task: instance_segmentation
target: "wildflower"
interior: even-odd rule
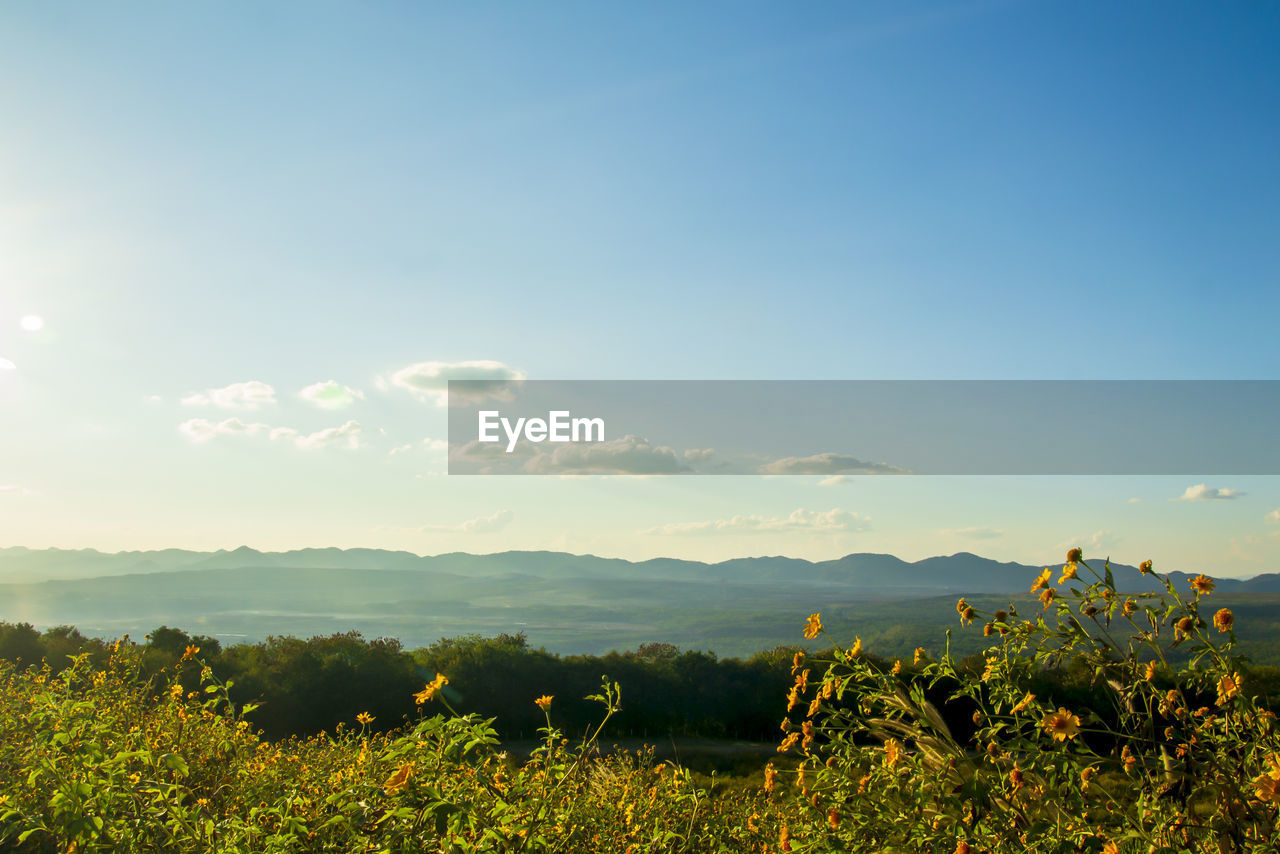
[[[799,701],[799,689],[793,686],[788,693],[787,700],[788,698],[787,709],[788,713],[792,711]]]
[[[802,765],[797,768],[796,787],[802,792],[807,792],[807,786],[805,776],[805,767]]]
[[[1119,854],[1119,848],[1116,842],[1112,841],[1107,841],[1101,849],[1101,854]]]
[[[1016,704],[1011,710],[1014,715],[1025,710],[1035,699],[1035,695],[1031,692],[1027,692],[1023,699]]]
[[[967,607],[961,614],[961,621],[963,625],[967,626],[971,624],[976,616],[976,611],[971,607]]]
[[[1039,598],[1044,608],[1047,609],[1057,596],[1055,588],[1046,588],[1040,593]]]
[[[861,654],[863,647],[863,643],[859,636],[855,638],[855,643],[850,651],[850,656],[855,657]]]
[[[782,851],[791,851],[790,838],[790,831],[787,825],[784,823],[781,827],[779,833],[779,846]]]
[[[1124,616],[1127,617],[1131,616],[1137,609],[1136,602],[1132,599],[1126,599],[1123,605],[1122,611]]]
[[[1064,708],[1060,707],[1058,711],[1048,715],[1042,720],[1041,725],[1045,732],[1053,737],[1057,741],[1066,741],[1077,736],[1079,732],[1080,721],[1079,717],[1069,712]]]
[[[970,854],[973,850],[971,846],[964,840],[957,841],[957,843],[954,854]]]
[[[1150,560],[1145,560],[1140,565],[1140,570],[1142,574],[1153,574],[1153,562]]]
[[[191,659],[200,652],[200,647],[193,645],[187,645],[182,656],[181,661],[186,661]]]
[[[535,705],[545,712],[548,710],[553,700],[553,695],[543,695],[534,700]]]
[[[892,672],[895,676],[900,674],[902,670],[902,664],[900,659],[895,661],[892,668]]]
[[[1082,550],[1078,547],[1069,550],[1067,556],[1066,561],[1068,564],[1077,563],[1083,559]]]
[[[1200,574],[1190,580],[1190,585],[1197,593],[1206,594],[1212,593],[1215,588],[1215,582],[1204,574]]]
[[[814,740],[814,727],[812,721],[807,720],[802,723],[803,738],[801,744],[802,750],[808,754]]]
[[[1024,775],[1020,768],[1015,764],[1013,768],[1009,773],[1008,778],[1012,787],[1015,792],[1019,790],[1023,785],[1025,781]]]
[[[956,605],[956,609],[957,613],[962,615],[969,607],[967,600],[962,596],[958,601]]]
[[[834,807],[828,810],[827,819],[827,824],[830,830],[837,830],[839,827],[839,813]]]
[[[1062,584],[1069,580],[1076,579],[1078,566],[1076,563],[1068,563],[1063,566],[1062,575],[1058,580],[1058,584]]]
[[[393,794],[405,785],[413,773],[413,763],[402,763],[383,785],[384,790],[389,794]]]
[[[804,629],[804,637],[808,639],[816,638],[823,629],[821,618],[819,613],[815,613],[808,616]]]
[[[791,674],[794,675],[800,670],[804,660],[804,652],[799,651],[794,654],[791,670]]]
[[[1232,630],[1234,623],[1234,615],[1228,608],[1222,608],[1215,613],[1213,619],[1213,626],[1221,633],[1226,633]]]
[[[993,617],[996,622],[1007,622],[1008,618],[1008,614],[1004,609],[994,611]]]
[[[794,683],[796,690],[802,690],[806,687],[809,677],[811,671],[806,668],[803,672],[797,675]]]
[[[917,665],[927,658],[927,653],[924,647],[918,647],[914,650],[913,663]]]
[[[884,748],[885,752],[884,761],[885,766],[891,768],[897,765],[903,754],[903,744],[896,739],[890,738],[885,741]]]
[[[1081,783],[1082,791],[1087,789],[1090,781],[1096,774],[1096,769],[1092,767],[1086,767],[1081,772]]]
[[[835,682],[828,680],[823,682],[821,694],[822,698],[828,700],[833,696],[835,689]]]
[[[1175,625],[1175,637],[1182,637],[1189,636],[1195,625],[1194,619],[1187,617],[1182,617]]]
[[[1047,587],[1052,576],[1051,570],[1046,567],[1038,577],[1029,592],[1034,593]]]
[[[800,734],[796,732],[790,732],[780,745],[777,752],[784,753],[793,748],[800,741]]]
[[[1240,678],[1238,674],[1227,673],[1219,681],[1217,687],[1218,691],[1217,704],[1220,706],[1225,706],[1229,700],[1238,695],[1240,691]]]
[[[363,725],[367,725],[371,723],[375,720],[376,717],[366,712],[357,713],[356,720]]]
[[[1280,755],[1274,754],[1267,759],[1268,770],[1254,778],[1253,782],[1254,788],[1254,796],[1257,800],[1275,803],[1280,803]]]
[[[1146,664],[1144,679],[1146,681],[1151,681],[1154,677],[1156,670],[1156,663],[1152,661]]]
[[[1124,769],[1126,773],[1131,772],[1137,763],[1137,758],[1132,755],[1127,755],[1123,761]]]
[[[754,812],[747,818],[747,829],[753,833],[759,832],[759,827],[757,822],[760,817],[758,813]]]
[[[425,686],[423,690],[413,695],[417,705],[422,705],[433,699],[443,686],[448,684],[448,678],[438,672],[436,678]]]
[[[774,790],[777,776],[777,770],[770,761],[765,767],[764,772],[764,791],[771,792]]]
[[[820,709],[822,698],[820,694],[814,697],[809,706],[806,713],[806,717],[811,718],[815,716]]]

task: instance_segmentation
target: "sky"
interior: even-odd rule
[[[1280,485],[1274,477],[697,477],[448,477],[444,408],[405,377],[463,375],[477,364],[534,379],[1276,379],[1280,298],[1280,7],[1154,3],[706,4],[96,3],[6,3],[0,27],[0,545],[105,549],[374,546],[428,553],[546,548],[636,558],[664,555],[713,560],[763,553],[825,558],[869,550],[915,558],[964,551],[1038,564],[1079,543],[1087,553],[1240,576],[1280,570]]]

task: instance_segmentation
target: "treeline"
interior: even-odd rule
[[[219,680],[231,682],[230,695],[237,704],[258,704],[248,718],[271,739],[300,736],[354,726],[360,713],[374,716],[371,728],[384,731],[397,728],[420,714],[412,695],[441,672],[449,678],[443,693],[457,711],[491,717],[505,740],[533,739],[545,721],[534,699],[553,694],[555,724],[570,735],[580,735],[599,719],[598,705],[583,698],[598,691],[602,676],[621,684],[623,708],[612,720],[606,738],[638,737],[656,741],[675,735],[777,741],[797,647],[778,647],[740,660],[658,643],[602,656],[563,656],[530,647],[522,634],[447,638],[425,647],[406,651],[396,639],[366,640],[357,632],[310,638],[272,637],[263,642],[223,647],[216,639],[162,626],[148,635],[140,646],[146,668],[161,684],[175,676],[191,690],[199,683],[199,663],[181,660],[188,647],[199,647],[196,658],[208,665]],[[22,667],[44,663],[56,671],[68,666],[71,656],[84,653],[101,662],[107,643],[65,625],[40,632],[28,624],[0,623],[0,657]],[[1074,708],[1091,708],[1106,717],[1111,697],[1081,662],[1038,672],[1026,687],[1037,695]],[[956,737],[965,742],[973,726],[969,701],[951,699],[952,686],[942,683],[926,690]],[[1241,664],[1246,690],[1280,709],[1280,668]],[[962,673],[980,682],[985,662],[978,654],[961,662]],[[904,682],[916,677],[912,660],[900,662]],[[799,707],[790,714],[797,726],[806,711]],[[890,668],[894,663],[867,656],[871,662]],[[814,655],[812,679],[822,678]]]

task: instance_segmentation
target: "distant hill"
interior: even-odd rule
[[[424,557],[401,551],[319,548],[268,554],[244,547],[214,552],[171,550],[109,554],[90,550],[0,548],[0,620],[30,622],[39,626],[70,624],[101,635],[141,634],[163,623],[221,637],[226,642],[284,634],[306,635],[358,630],[369,636],[397,637],[409,645],[426,644],[442,636],[524,631],[532,643],[562,652],[603,652],[657,640],[735,655],[798,640],[797,616],[818,610],[837,616],[859,632],[873,628],[897,646],[907,645],[921,626],[951,625],[956,595],[1023,598],[1042,566],[1000,562],[965,552],[910,562],[885,554],[856,554],[818,562],[782,557],[751,557],[712,563],[665,558],[637,562],[554,552],[454,553]],[[1218,579],[1219,595],[1280,594],[1280,574],[1265,574],[1247,580]],[[1153,589],[1153,580],[1134,567],[1112,565],[1119,587],[1132,592]],[[1174,583],[1186,590],[1188,574],[1173,573]]]

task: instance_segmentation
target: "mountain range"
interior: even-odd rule
[[[667,558],[637,561],[553,552],[453,553],[425,557],[402,551],[320,548],[265,553],[247,547],[211,552],[177,550],[107,553],[90,550],[13,548],[0,549],[0,620],[47,626],[72,623],[86,633],[113,636],[128,632],[136,637],[164,623],[219,638],[224,643],[288,634],[305,636],[355,630],[370,636],[396,637],[408,646],[423,645],[445,636],[525,632],[532,644],[567,653],[596,653],[660,640],[737,655],[799,640],[798,625],[810,611],[820,611],[860,632],[892,639],[895,648],[914,642],[903,628],[950,625],[956,596],[1021,600],[1043,566],[1001,562],[966,552],[909,562],[887,554],[858,553],[822,562],[775,556],[742,558],[713,563]],[[1280,590],[1280,573],[1266,573],[1246,580],[1218,578],[1218,593],[1268,604]],[[1155,589],[1155,581],[1132,566],[1112,565],[1119,588],[1134,592]],[[1191,575],[1175,571],[1169,577],[1184,591]]]

